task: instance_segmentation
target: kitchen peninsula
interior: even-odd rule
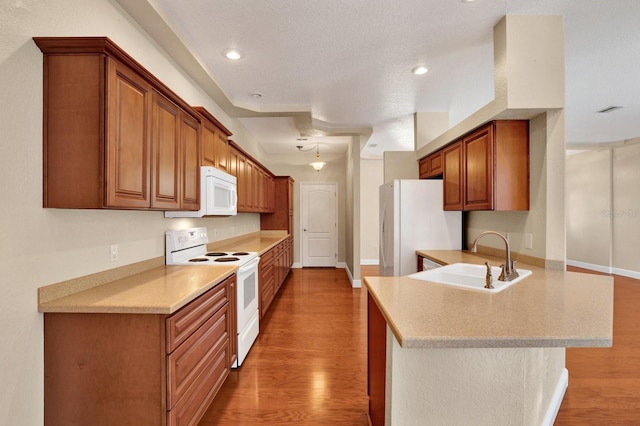
[[[568,379],[564,361],[565,347],[608,347],[612,345],[613,281],[611,277],[549,270],[522,264],[520,268],[533,270],[533,274],[499,293],[491,294],[402,277],[363,277],[368,294],[369,322],[369,379],[370,415],[374,425],[468,424],[471,419],[477,425],[509,425],[552,424],[564,394]],[[463,262],[481,265],[487,260],[498,265],[503,259],[457,251],[418,251],[419,255],[443,265]]]

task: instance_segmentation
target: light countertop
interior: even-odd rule
[[[61,297],[55,296],[41,297],[43,288],[39,289],[38,312],[81,313],[120,313],[169,314],[173,313],[237,271],[237,266],[222,265],[210,266],[168,266],[164,265],[97,285],[82,282],[96,280],[93,276],[83,277],[71,281],[50,285],[49,294],[61,293]],[[229,251],[254,251],[261,254],[272,248],[287,237],[288,233],[284,231],[262,231],[222,241],[210,243],[207,248]]]
[[[488,293],[402,277],[363,277],[365,286],[377,304],[400,345],[405,348],[476,348],[499,347],[610,347],[612,343],[613,303],[613,277],[607,276],[549,270],[525,264],[518,263],[517,268],[531,270],[533,274],[497,293]],[[504,259],[458,251],[437,251],[429,250],[416,253],[442,264],[467,263],[482,264],[488,259],[494,266],[504,263]]]
[[[47,302],[39,304],[39,312],[125,313],[171,314],[199,296],[235,272],[237,266],[163,266]]]
[[[212,243],[208,244],[208,249],[213,250],[217,249],[224,251],[242,251],[257,252],[261,255],[277,245],[289,235],[286,231],[262,231],[225,241]]]

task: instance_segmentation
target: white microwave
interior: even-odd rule
[[[180,217],[226,216],[237,215],[237,182],[236,177],[213,167],[207,166],[201,166],[200,169],[201,180],[200,185],[201,194],[200,201],[200,210],[196,211],[165,211],[165,217],[173,218]]]

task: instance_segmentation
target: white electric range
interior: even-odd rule
[[[185,229],[166,231],[166,255],[165,264],[170,265],[190,265],[194,266],[233,265],[238,265],[237,278],[237,328],[238,352],[237,359],[232,367],[236,368],[241,365],[259,333],[258,291],[258,265],[260,259],[257,252],[247,252],[241,251],[229,252],[217,251],[209,252],[206,247],[208,242],[207,228],[203,227]]]

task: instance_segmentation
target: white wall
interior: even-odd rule
[[[361,236],[360,245],[361,251],[360,256],[362,264],[378,264],[379,250],[379,186],[383,184],[383,160],[377,160],[361,159],[360,164],[360,183],[361,201],[360,224]]]
[[[0,424],[38,425],[43,423],[43,316],[37,312],[37,287],[153,258],[164,256],[164,230],[199,225],[218,230],[218,240],[259,230],[259,214],[243,214],[230,218],[186,219],[164,219],[162,212],[42,209],[42,55],[32,40],[32,36],[108,36],[191,105],[204,105],[231,131],[238,142],[247,148],[255,145],[239,122],[229,119],[154,43],[116,4],[107,0],[78,0],[50,1],[23,0],[0,2],[0,89],[2,104],[0,143],[0,225],[0,267],[0,321],[3,325],[0,349]],[[119,244],[119,261],[109,262],[109,244]],[[259,158],[261,154],[248,150]]]
[[[580,262],[607,267],[611,266],[612,247],[611,240],[612,222],[610,212],[612,208],[611,191],[612,187],[611,150],[600,151],[591,151],[569,156],[567,160],[566,174],[567,208],[567,260]]]
[[[638,143],[585,152],[569,156],[567,161],[567,241],[568,263],[586,268],[638,278],[640,278],[640,260],[636,247],[640,237],[640,171],[640,145]]]

